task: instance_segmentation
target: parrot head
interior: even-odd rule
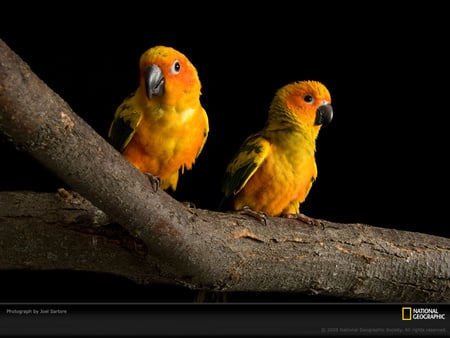
[[[289,115],[291,121],[295,121],[302,125],[318,129],[322,126],[330,123],[333,117],[333,110],[331,104],[331,97],[327,88],[321,83],[317,81],[299,81],[286,85],[279,89],[274,97],[269,114],[276,116],[269,116],[269,120],[274,120],[282,115]]]
[[[196,69],[184,54],[170,47],[162,46],[155,46],[143,53],[140,59],[140,76],[141,88],[145,88],[145,93],[148,100],[161,100],[163,104],[172,105],[176,105],[179,100],[183,98],[185,93],[191,97],[199,97],[201,86]]]

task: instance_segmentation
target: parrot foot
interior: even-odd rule
[[[244,206],[241,210],[238,211],[239,214],[251,216],[251,217],[255,218],[265,225],[267,225],[268,216],[264,212],[260,212],[253,210],[248,206]]]
[[[192,209],[196,209],[196,205],[194,203],[189,201],[184,201],[186,202],[182,202],[183,206],[185,206],[187,208]]]
[[[197,294],[194,301],[196,303],[223,303],[228,301],[228,296],[226,292],[219,292],[211,291],[199,290]]]
[[[284,217],[292,219],[296,219],[304,223],[315,226],[320,226],[324,229],[324,225],[321,220],[310,217],[300,213],[295,213],[297,214],[288,214],[284,215]]]
[[[152,174],[148,172],[143,173],[146,175],[150,182],[153,190],[155,192],[157,192],[161,185],[161,180],[159,177]]]

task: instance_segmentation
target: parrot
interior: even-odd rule
[[[200,101],[201,91],[201,84],[196,68],[184,54],[169,46],[157,45],[148,49],[140,56],[139,65],[139,87],[122,101],[116,110],[108,132],[108,138],[111,145],[115,148],[130,162],[149,177],[155,192],[160,187],[164,190],[171,189],[175,191],[178,185],[179,173],[183,174],[185,169],[191,170],[194,163],[204,147],[209,133],[209,123],[208,116]]]
[[[330,123],[333,117],[333,111],[330,92],[325,85],[320,82],[311,80],[288,83],[277,90],[270,104],[266,121],[264,127],[259,131],[247,137],[226,167],[221,189],[223,198],[220,203],[220,209],[236,211],[251,215],[265,222],[268,216],[294,218],[313,224],[312,219],[300,213],[300,204],[304,202],[317,176],[317,168],[315,156],[316,148],[316,141],[321,127]]]

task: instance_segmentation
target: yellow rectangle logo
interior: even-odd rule
[[[410,307],[402,307],[402,320],[412,320],[412,308]]]

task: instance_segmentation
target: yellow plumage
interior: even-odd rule
[[[139,76],[139,86],[137,90],[125,99],[117,109],[108,134],[111,144],[117,148],[127,159],[143,172],[159,177],[163,189],[171,188],[176,191],[180,171],[191,169],[196,159],[204,147],[209,131],[209,124],[207,115],[200,102],[201,85],[196,69],[186,56],[173,48],[164,46],[156,46],[143,53],[140,59]]]
[[[266,123],[262,130],[248,137],[243,143],[235,156],[228,165],[226,170],[222,189],[227,207],[233,210],[241,210],[246,208],[272,216],[300,216],[300,204],[304,202],[317,176],[317,168],[315,159],[316,141],[321,126],[331,121],[333,112],[331,106],[331,98],[328,89],[318,81],[302,81],[289,84],[279,89],[273,98]]]

